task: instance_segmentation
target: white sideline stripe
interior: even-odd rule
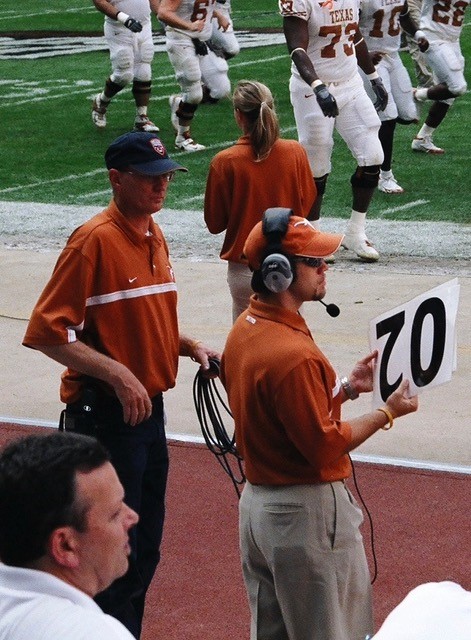
[[[379,456],[360,454],[352,454],[352,458],[354,461],[371,463],[376,464],[383,464],[402,467],[435,471],[441,471],[453,473],[457,473],[471,475],[471,466],[457,465],[413,459],[407,459],[384,456]]]
[[[355,461],[376,464],[396,466],[409,468],[460,474],[471,475],[471,467],[469,466],[435,462],[412,459],[406,459],[384,456],[379,456],[359,454],[353,454],[351,458]],[[7,416],[0,416],[0,425],[3,423],[25,426],[35,426],[49,428],[57,428],[58,423],[49,421],[28,419],[14,418]],[[204,436],[195,436],[188,434],[179,434],[167,433],[167,440],[171,440],[199,444],[205,444]]]
[[[381,214],[385,215],[389,215],[396,212],[405,210],[419,206],[425,204],[427,204],[431,201],[420,199],[415,201],[399,206],[386,209],[381,211]]]

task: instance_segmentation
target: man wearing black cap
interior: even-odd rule
[[[208,358],[219,356],[216,351],[179,333],[177,314],[177,289],[165,239],[151,215],[162,208],[169,183],[177,171],[187,170],[170,159],[162,142],[152,133],[132,132],[119,137],[110,145],[105,155],[113,197],[108,207],[73,232],[59,258],[52,275],[33,311],[23,344],[40,351],[67,367],[62,377],[61,398],[67,407],[62,420],[66,429],[95,435],[110,451],[112,462],[125,489],[127,504],[139,514],[139,523],[131,535],[131,567],[127,574],[101,595],[98,600],[104,611],[120,619],[136,638],[140,636],[145,596],[160,558],[159,548],[162,534],[168,462],[162,393],[175,385],[179,355],[192,357],[204,370],[209,368]]]
[[[221,364],[221,375],[234,419],[237,448],[244,460],[247,481],[240,500],[240,544],[244,577],[251,611],[251,640],[362,640],[373,631],[369,574],[359,527],[363,515],[344,483],[352,472],[348,453],[385,425],[392,426],[393,419],[417,409],[417,397],[407,398],[408,383],[404,381],[381,408],[347,422],[341,419],[341,403],[372,389],[372,367],[376,356],[374,352],[358,362],[348,378],[340,379],[326,357],[317,346],[299,310],[303,303],[322,300],[326,292],[326,257],[335,252],[342,242],[343,235],[322,233],[303,218],[291,215],[289,209],[270,209],[250,233],[244,247],[244,253],[253,272],[252,286],[256,292],[247,310],[239,316],[228,337]]]

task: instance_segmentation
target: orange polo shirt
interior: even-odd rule
[[[256,296],[252,296],[248,310],[238,318],[229,334],[221,362],[221,378],[227,392],[229,404],[234,417],[236,446],[244,460],[246,476],[250,483],[257,485],[294,485],[343,480],[351,474],[350,458],[344,452],[351,444],[351,427],[347,422],[341,421],[341,386],[337,375],[327,359],[316,345],[302,316],[279,307],[262,303]]]
[[[150,217],[148,236],[138,232],[111,201],[109,207],[75,230],[70,237],[57,262],[52,275],[33,311],[23,342],[28,347],[65,344],[80,340],[93,348],[128,367],[142,383],[151,397],[174,386],[177,372],[179,349],[179,334],[177,314],[177,289],[165,239],[158,225]],[[62,375],[61,400],[67,404],[78,399],[85,376],[68,369]]]
[[[242,257],[244,243],[251,230],[261,220],[265,209],[273,207],[282,207],[291,208],[296,216],[307,217],[315,200],[317,192],[306,152],[300,143],[294,140],[278,139],[273,146],[267,158],[257,162],[248,136],[242,136],[235,145],[218,153],[211,162],[205,191],[204,218],[209,231],[216,234],[226,231],[220,255],[222,259],[240,263],[247,263]]]

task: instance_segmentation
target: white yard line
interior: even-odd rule
[[[105,169],[103,168],[98,169],[81,174],[73,174],[66,176],[58,178],[41,181],[38,181],[34,183],[17,185],[17,186],[0,189],[0,194],[4,194],[26,189],[39,187],[50,184],[63,182],[75,180],[81,180],[85,177],[91,177],[100,173],[104,173]]]
[[[407,210],[422,205],[427,204],[431,201],[420,199],[415,201],[407,203],[403,205],[382,210],[380,215],[390,215],[397,212]]]

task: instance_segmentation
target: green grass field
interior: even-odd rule
[[[108,127],[104,130],[95,130],[90,117],[91,97],[102,87],[109,72],[108,51],[99,48],[103,19],[91,3],[77,0],[55,0],[42,11],[39,3],[18,3],[11,0],[3,0],[0,21],[0,109],[3,133],[0,151],[0,200],[69,204],[104,205],[110,196],[103,160],[104,152],[111,140],[133,127],[134,103],[129,89],[125,89],[113,102],[108,112]],[[435,136],[436,143],[446,148],[446,155],[433,157],[411,153],[410,144],[418,126],[397,126],[393,171],[406,193],[391,197],[378,192],[369,212],[370,217],[411,220],[431,220],[470,222],[469,142],[471,137],[469,92],[457,100]],[[238,136],[229,99],[212,106],[200,105],[192,129],[196,139],[207,146],[206,151],[195,154],[173,153],[174,134],[170,124],[168,96],[179,91],[166,53],[159,46],[153,64],[153,94],[149,114],[161,129],[161,136],[170,153],[189,168],[189,173],[180,177],[168,194],[168,208],[201,209],[208,164],[215,153],[233,142]],[[282,43],[243,49],[238,57],[230,61],[230,78],[233,83],[242,78],[256,79],[267,83],[274,93],[284,137],[297,138],[288,92],[290,60]],[[356,164],[339,137],[333,154],[333,170],[328,183],[323,215],[348,217],[351,205],[349,179]],[[255,10],[253,0],[236,0],[233,15],[236,30],[282,31],[276,0],[258,0]],[[78,38],[62,42],[62,55],[56,55],[50,39],[35,40],[41,31],[57,37],[74,33]],[[468,18],[462,37],[462,50],[468,60],[471,52],[470,22]],[[23,31],[22,40],[1,38]],[[156,19],[153,25],[157,33],[160,27]]]

